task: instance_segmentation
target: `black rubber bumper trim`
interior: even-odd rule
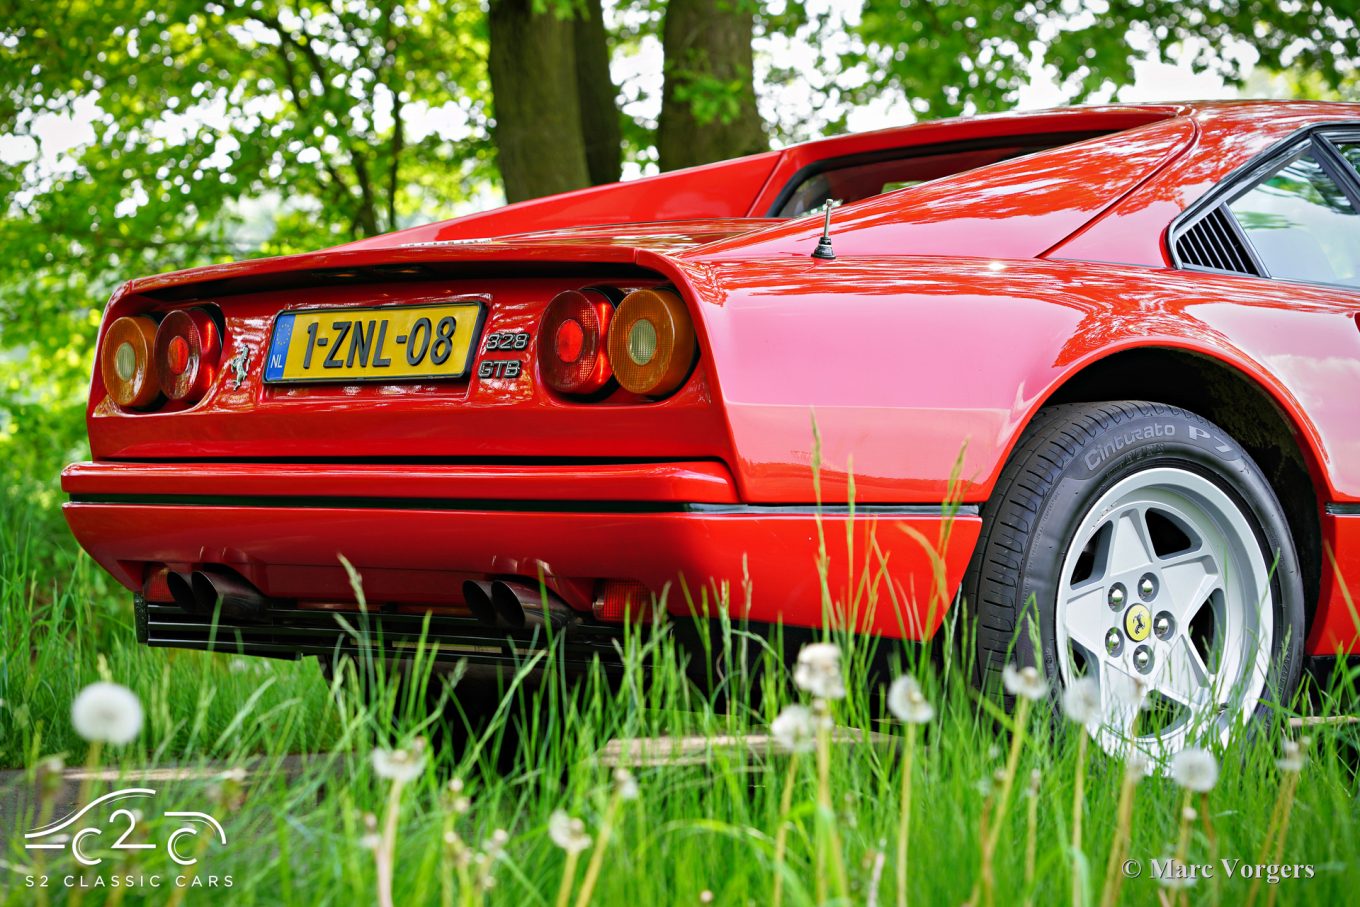
[[[1340,516],[1360,516],[1360,503],[1335,503],[1326,505],[1326,511],[1329,515]]]
[[[768,505],[635,501],[562,501],[486,499],[433,499],[369,497],[158,495],[80,494],[69,497],[72,504],[160,506],[336,509],[429,510],[443,511],[606,514],[667,513],[736,516],[823,515],[835,516],[856,515],[885,517],[955,516],[978,516],[980,505],[909,504],[830,505],[800,504]]]

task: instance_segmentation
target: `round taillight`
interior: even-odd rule
[[[540,324],[535,350],[540,374],[547,385],[559,393],[577,395],[594,394],[606,386],[612,378],[613,371],[605,351],[605,340],[613,314],[613,305],[602,292],[592,289],[563,291],[550,301]]]
[[[156,400],[160,392],[153,356],[153,347],[157,329],[156,322],[148,316],[124,316],[115,320],[106,331],[100,357],[101,376],[109,398],[120,407],[131,409],[145,408]]]
[[[215,377],[221,354],[221,337],[217,325],[203,309],[185,309],[170,312],[162,321],[155,335],[155,361],[161,390],[169,400],[192,402],[202,397]]]
[[[627,391],[646,396],[664,396],[678,389],[691,370],[697,355],[697,344],[693,324],[685,305],[674,292],[662,289],[640,289],[627,295],[616,310],[608,336],[607,349],[617,380]]]

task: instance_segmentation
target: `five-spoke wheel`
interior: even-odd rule
[[[1270,701],[1287,699],[1297,686],[1303,634],[1303,594],[1294,544],[1277,498],[1251,457],[1219,427],[1189,412],[1159,404],[1119,402],[1057,406],[1038,416],[1012,456],[983,512],[984,529],[963,592],[976,621],[977,649],[984,682],[1009,662],[1037,665],[1059,687],[1088,676],[1099,686],[1101,710],[1088,729],[1107,752],[1123,753],[1132,745],[1159,759],[1185,747],[1223,741]]]

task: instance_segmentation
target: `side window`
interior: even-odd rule
[[[1360,215],[1346,194],[1309,150],[1305,150],[1289,159],[1251,189],[1230,202],[1227,206],[1271,277],[1360,287]],[[1353,164],[1360,162],[1360,146],[1342,146],[1342,152]]]

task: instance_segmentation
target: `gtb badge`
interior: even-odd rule
[[[522,360],[508,360],[494,359],[480,361],[478,368],[478,378],[483,379],[499,378],[516,379],[522,374],[523,364]]]

